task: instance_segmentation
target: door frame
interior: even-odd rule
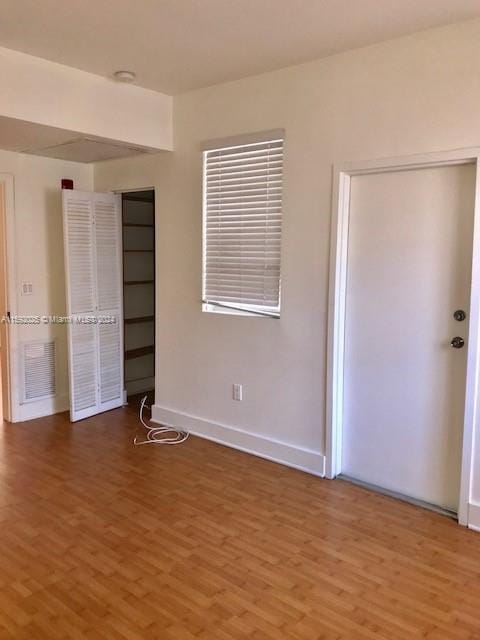
[[[0,182],[3,186],[4,196],[2,225],[5,231],[2,248],[5,274],[5,292],[7,308],[11,316],[15,316],[17,312],[16,282],[15,237],[15,217],[14,213],[15,203],[14,178],[13,174],[7,173],[0,173]],[[5,344],[7,367],[6,375],[7,399],[3,398],[3,416],[6,421],[14,422],[18,421],[18,395],[20,387],[19,376],[17,369],[16,353],[17,337],[17,328],[15,323],[6,324],[6,346]],[[2,388],[2,395],[6,389]]]
[[[351,177],[363,175],[464,164],[474,164],[476,173],[474,203],[472,262],[472,272],[468,339],[463,444],[461,471],[461,484],[458,515],[460,525],[468,525],[468,512],[471,490],[473,437],[476,429],[480,429],[479,373],[480,369],[479,337],[480,323],[480,147],[345,163],[334,167],[333,184],[329,294],[327,362],[326,430],[326,476],[331,479],[340,474],[342,469],[343,394],[345,338],[346,294]]]

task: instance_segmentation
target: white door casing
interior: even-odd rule
[[[71,320],[68,326],[70,407],[71,420],[75,421],[123,405],[123,343],[121,205],[121,199],[119,195],[63,190],[64,243],[67,303],[67,313]],[[88,318],[97,318],[102,322],[93,322]],[[108,323],[108,317],[114,318],[114,323]]]
[[[471,497],[472,463],[472,445],[474,430],[479,421],[478,390],[478,372],[480,368],[478,348],[480,285],[480,221],[479,206],[480,198],[478,177],[480,149],[467,149],[369,161],[348,163],[334,170],[334,187],[329,302],[329,325],[327,381],[326,442],[326,468],[328,477],[333,478],[342,472],[342,449],[344,398],[345,315],[351,182],[353,176],[420,168],[445,166],[471,163],[475,168],[472,274],[470,294],[470,314],[468,320],[468,340],[466,344],[467,369],[465,391],[460,496],[458,514],[459,523],[467,526],[469,504]]]
[[[4,266],[6,274],[5,281],[5,288],[6,306],[11,316],[15,316],[17,312],[17,288],[15,230],[15,198],[14,175],[6,173],[0,173],[0,181],[3,185],[4,207],[4,240],[5,262]],[[8,378],[7,387],[3,392],[8,394],[8,400],[4,409],[4,418],[12,422],[21,420],[20,413],[21,391],[20,373],[18,365],[19,357],[18,334],[17,327],[14,323],[4,326],[5,351],[2,355],[6,371],[1,373]]]

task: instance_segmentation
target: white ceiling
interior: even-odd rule
[[[436,26],[480,16],[480,0],[1,0],[0,45],[109,77],[115,70],[127,69],[137,72],[139,86],[173,94],[282,67]]]

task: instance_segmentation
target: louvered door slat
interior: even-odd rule
[[[89,198],[79,196],[66,198],[67,208],[67,239],[69,255],[70,292],[71,314],[94,312],[94,289],[92,227],[93,217],[92,204]]]
[[[99,343],[99,368],[100,402],[102,409],[120,405],[123,400],[122,368],[123,360],[123,352],[121,322],[121,292],[122,282],[121,277],[122,269],[120,245],[121,231],[120,227],[119,204],[110,194],[106,197],[102,194],[96,194],[95,205],[95,237],[97,272],[97,295],[99,312],[103,315],[110,316],[115,322],[99,325],[98,329]]]
[[[67,299],[67,312],[71,319],[68,330],[70,399],[70,419],[74,421],[97,413],[98,397],[97,350],[96,326],[85,322],[87,314],[93,316],[96,307],[94,244],[93,229],[94,217],[92,193],[66,190],[63,193],[65,272]]]
[[[121,286],[119,276],[119,265],[121,266],[119,259],[119,222],[117,204],[110,194],[107,199],[101,194],[96,194],[97,198],[95,202],[96,255],[97,267],[97,286],[98,306],[100,311],[119,309],[120,305]]]
[[[99,326],[99,349],[100,371],[100,401],[102,405],[109,404],[109,403],[119,401],[117,406],[120,406],[122,399],[122,383],[121,368],[119,364],[123,356],[123,350],[121,346],[120,324],[117,315],[115,324],[107,324]]]
[[[71,328],[71,357],[70,374],[72,378],[73,385],[73,391],[71,399],[71,406],[74,414],[80,417],[87,417],[81,413],[87,411],[89,416],[96,413],[97,401],[97,362],[96,329],[95,325],[78,323],[74,323]]]

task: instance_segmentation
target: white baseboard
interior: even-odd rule
[[[13,422],[21,422],[50,415],[69,410],[69,399],[65,396],[55,396],[57,397],[48,398],[34,402],[29,402],[17,405],[13,420]]]
[[[473,530],[480,532],[480,504],[470,503],[468,511],[468,527]]]
[[[152,408],[152,422],[179,427],[195,435],[257,456],[322,477],[325,475],[325,456],[319,452],[283,442],[234,427],[211,422],[207,420],[159,406],[155,404]]]

